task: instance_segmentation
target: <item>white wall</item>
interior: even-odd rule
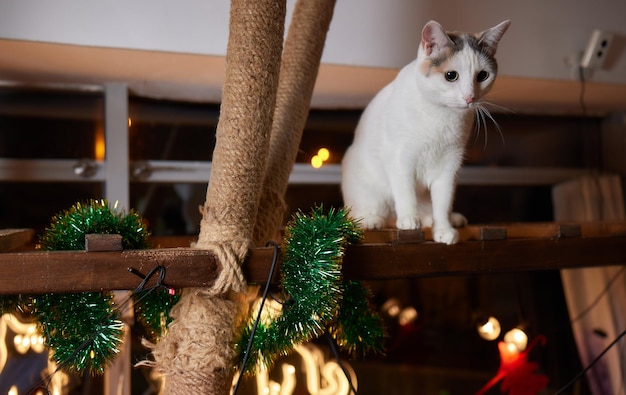
[[[228,29],[229,2],[225,0],[87,0],[0,0],[0,37],[4,38],[94,46],[204,54],[225,54]]]
[[[626,30],[626,0],[528,0],[524,1],[488,0],[338,0],[323,59],[325,63],[397,68],[409,61],[415,54],[422,25],[429,19],[436,19],[450,30],[480,31],[505,19],[512,19],[513,24],[503,39],[498,56],[502,75],[552,79],[572,79],[572,73],[564,60],[583,51],[593,28],[612,30],[620,35],[612,49],[611,70],[596,73],[593,81],[626,84],[626,57],[624,53]],[[225,0],[106,0],[96,1],[74,0],[0,0],[0,38],[96,46],[202,54],[224,54],[227,42],[229,2]],[[288,0],[290,8],[295,0]]]

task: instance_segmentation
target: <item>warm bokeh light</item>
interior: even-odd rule
[[[2,373],[8,360],[8,352],[7,347],[8,343],[12,343],[18,354],[34,353],[43,354],[46,350],[43,337],[39,334],[36,324],[28,322],[23,322],[17,317],[9,313],[0,315],[0,374]],[[54,395],[61,395],[62,391],[69,383],[69,376],[62,372],[57,370],[57,366],[53,361],[48,360],[48,372],[56,372],[52,377],[49,383],[49,394]],[[19,395],[17,385],[9,388],[7,395]],[[43,395],[43,391],[39,390],[35,390],[32,394]],[[7,335],[13,333],[13,339],[7,338]]]
[[[103,125],[99,125],[96,130],[95,139],[95,149],[94,154],[96,160],[105,160],[105,135]]]
[[[328,149],[326,148],[322,148],[318,150],[317,156],[324,162],[328,160],[330,156],[330,153]]]
[[[418,313],[416,309],[410,306],[403,309],[402,310],[399,315],[398,320],[401,326],[402,325],[406,325],[411,323],[415,321],[418,317]]]
[[[486,322],[478,324],[478,332],[481,337],[486,340],[492,341],[498,338],[501,332],[501,326],[499,322],[495,317],[491,316],[487,320]]]
[[[320,157],[316,155],[311,159],[311,163],[312,167],[316,168],[320,168],[322,166],[323,162],[323,161]]]
[[[312,343],[294,345],[294,352],[301,357],[302,365],[298,369],[293,365],[286,363],[280,364],[283,379],[279,382],[271,380],[267,366],[260,364],[256,367],[255,382],[258,395],[293,395],[295,391],[297,382],[297,372],[304,376],[304,384],[306,391],[301,390],[297,393],[348,395],[353,393],[350,386],[350,380],[354,387],[358,390],[358,381],[354,370],[346,361],[342,361],[343,367],[334,360],[329,360],[321,348]],[[235,375],[233,383],[237,382],[239,375]],[[346,375],[350,377],[349,381]]]
[[[390,298],[382,305],[381,310],[386,313],[391,317],[395,317],[398,316],[401,310],[400,301],[395,298]]]
[[[311,160],[311,163],[312,167],[317,168],[315,169],[322,167],[323,163],[329,159],[330,155],[330,151],[326,148],[321,148],[320,150],[319,148],[317,155],[313,156]]]
[[[527,346],[528,342],[528,338],[525,332],[518,328],[514,328],[506,333],[504,337],[504,341],[507,345],[510,350],[515,349],[519,352],[521,352],[525,350]]]

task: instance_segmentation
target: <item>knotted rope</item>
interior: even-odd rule
[[[335,0],[311,1],[299,0],[294,11],[281,66],[281,55],[285,15],[285,0],[233,0],[231,4],[230,31],[226,62],[227,68],[212,168],[198,241],[194,247],[213,251],[222,266],[220,275],[211,289],[186,289],[171,314],[174,319],[169,328],[169,332],[154,348],[155,367],[165,376],[164,394],[172,395],[196,393],[222,395],[229,393],[233,373],[232,362],[234,355],[232,344],[236,330],[236,314],[244,303],[237,303],[235,292],[240,296],[247,286],[240,267],[250,247],[264,243],[276,234],[282,223],[285,209],[284,196],[305,123],[326,35],[331,18]]]
[[[226,75],[212,168],[198,241],[195,248],[212,250],[222,265],[221,273],[212,290],[186,289],[171,313],[174,320],[170,325],[168,334],[158,343],[153,351],[156,367],[165,377],[164,393],[169,395],[208,394],[227,394],[232,380],[234,351],[232,346],[235,330],[235,317],[240,305],[229,297],[228,291],[242,292],[246,287],[240,267],[250,247],[267,156],[278,78],[283,39],[286,1],[266,0],[232,0],[231,7],[229,40],[226,58]]]

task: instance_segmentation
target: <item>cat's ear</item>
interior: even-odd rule
[[[484,31],[478,35],[479,39],[479,43],[483,44],[485,49],[490,56],[494,56],[499,42],[501,38],[511,24],[511,20],[506,20],[497,25]]]
[[[429,56],[440,51],[447,46],[451,45],[452,41],[446,33],[442,26],[438,22],[430,20],[424,27],[422,31],[422,36],[421,45],[427,56]]]

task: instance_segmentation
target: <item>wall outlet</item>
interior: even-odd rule
[[[598,69],[603,67],[606,58],[613,39],[613,35],[611,32],[598,30],[594,30],[587,45],[580,62],[580,66],[584,69]]]

